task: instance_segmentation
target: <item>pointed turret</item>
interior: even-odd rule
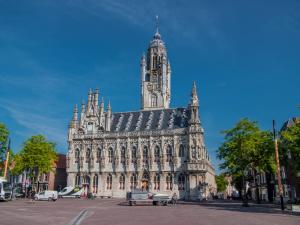
[[[80,122],[81,126],[84,118],[85,110],[85,105],[84,100],[82,100],[81,107]]]
[[[200,123],[199,116],[199,102],[198,98],[197,93],[196,83],[194,81],[191,94],[191,98],[189,106],[191,112],[190,117],[189,123],[192,124],[196,124]]]
[[[94,104],[96,110],[98,106],[99,90],[98,88],[97,88],[94,94]]]
[[[191,103],[189,103],[193,106],[199,106],[199,103],[197,94],[197,90],[195,81],[194,80],[193,85],[191,96]]]
[[[99,115],[101,116],[104,111],[104,99],[102,96],[101,101],[99,109]]]
[[[106,120],[105,126],[105,130],[108,131],[110,131],[111,123],[111,116],[112,118],[111,110],[110,101],[109,99],[106,112],[106,116],[105,120]]]
[[[88,108],[89,108],[92,102],[92,89],[90,88],[88,93],[88,97],[87,108]],[[87,110],[88,110],[88,109],[87,109]]]
[[[78,121],[78,109],[77,104],[76,104],[73,111],[73,121],[76,122]]]

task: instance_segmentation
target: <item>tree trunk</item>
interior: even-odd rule
[[[243,198],[243,202],[242,206],[247,207],[249,207],[247,193],[246,182],[245,181],[245,177],[243,174],[243,187],[244,191]]]
[[[255,168],[254,170],[254,176],[255,188],[256,200],[257,204],[260,204],[261,203],[259,193],[259,189],[257,179],[257,172]]]

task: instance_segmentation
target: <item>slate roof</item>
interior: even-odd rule
[[[125,132],[142,131],[161,130],[181,128],[184,128],[188,126],[188,120],[190,113],[188,109],[184,108],[174,108],[172,109],[161,109],[145,111],[123,112],[113,113],[112,118],[111,132]]]

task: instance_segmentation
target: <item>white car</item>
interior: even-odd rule
[[[46,191],[41,192],[37,194],[36,194],[34,199],[37,200],[45,200],[49,201],[53,200],[51,201],[56,201],[58,197],[58,195],[57,191],[46,190]]]

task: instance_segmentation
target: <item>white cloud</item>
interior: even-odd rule
[[[64,120],[60,118],[55,118],[45,115],[41,114],[38,110],[36,106],[24,104],[7,102],[7,100],[0,99],[0,107],[9,112],[12,118],[19,124],[24,127],[28,130],[26,133],[38,134],[42,134],[46,136],[50,140],[55,142],[61,146],[66,146],[67,128]],[[16,133],[24,133],[24,131],[13,131]],[[28,136],[22,135],[28,138]]]

